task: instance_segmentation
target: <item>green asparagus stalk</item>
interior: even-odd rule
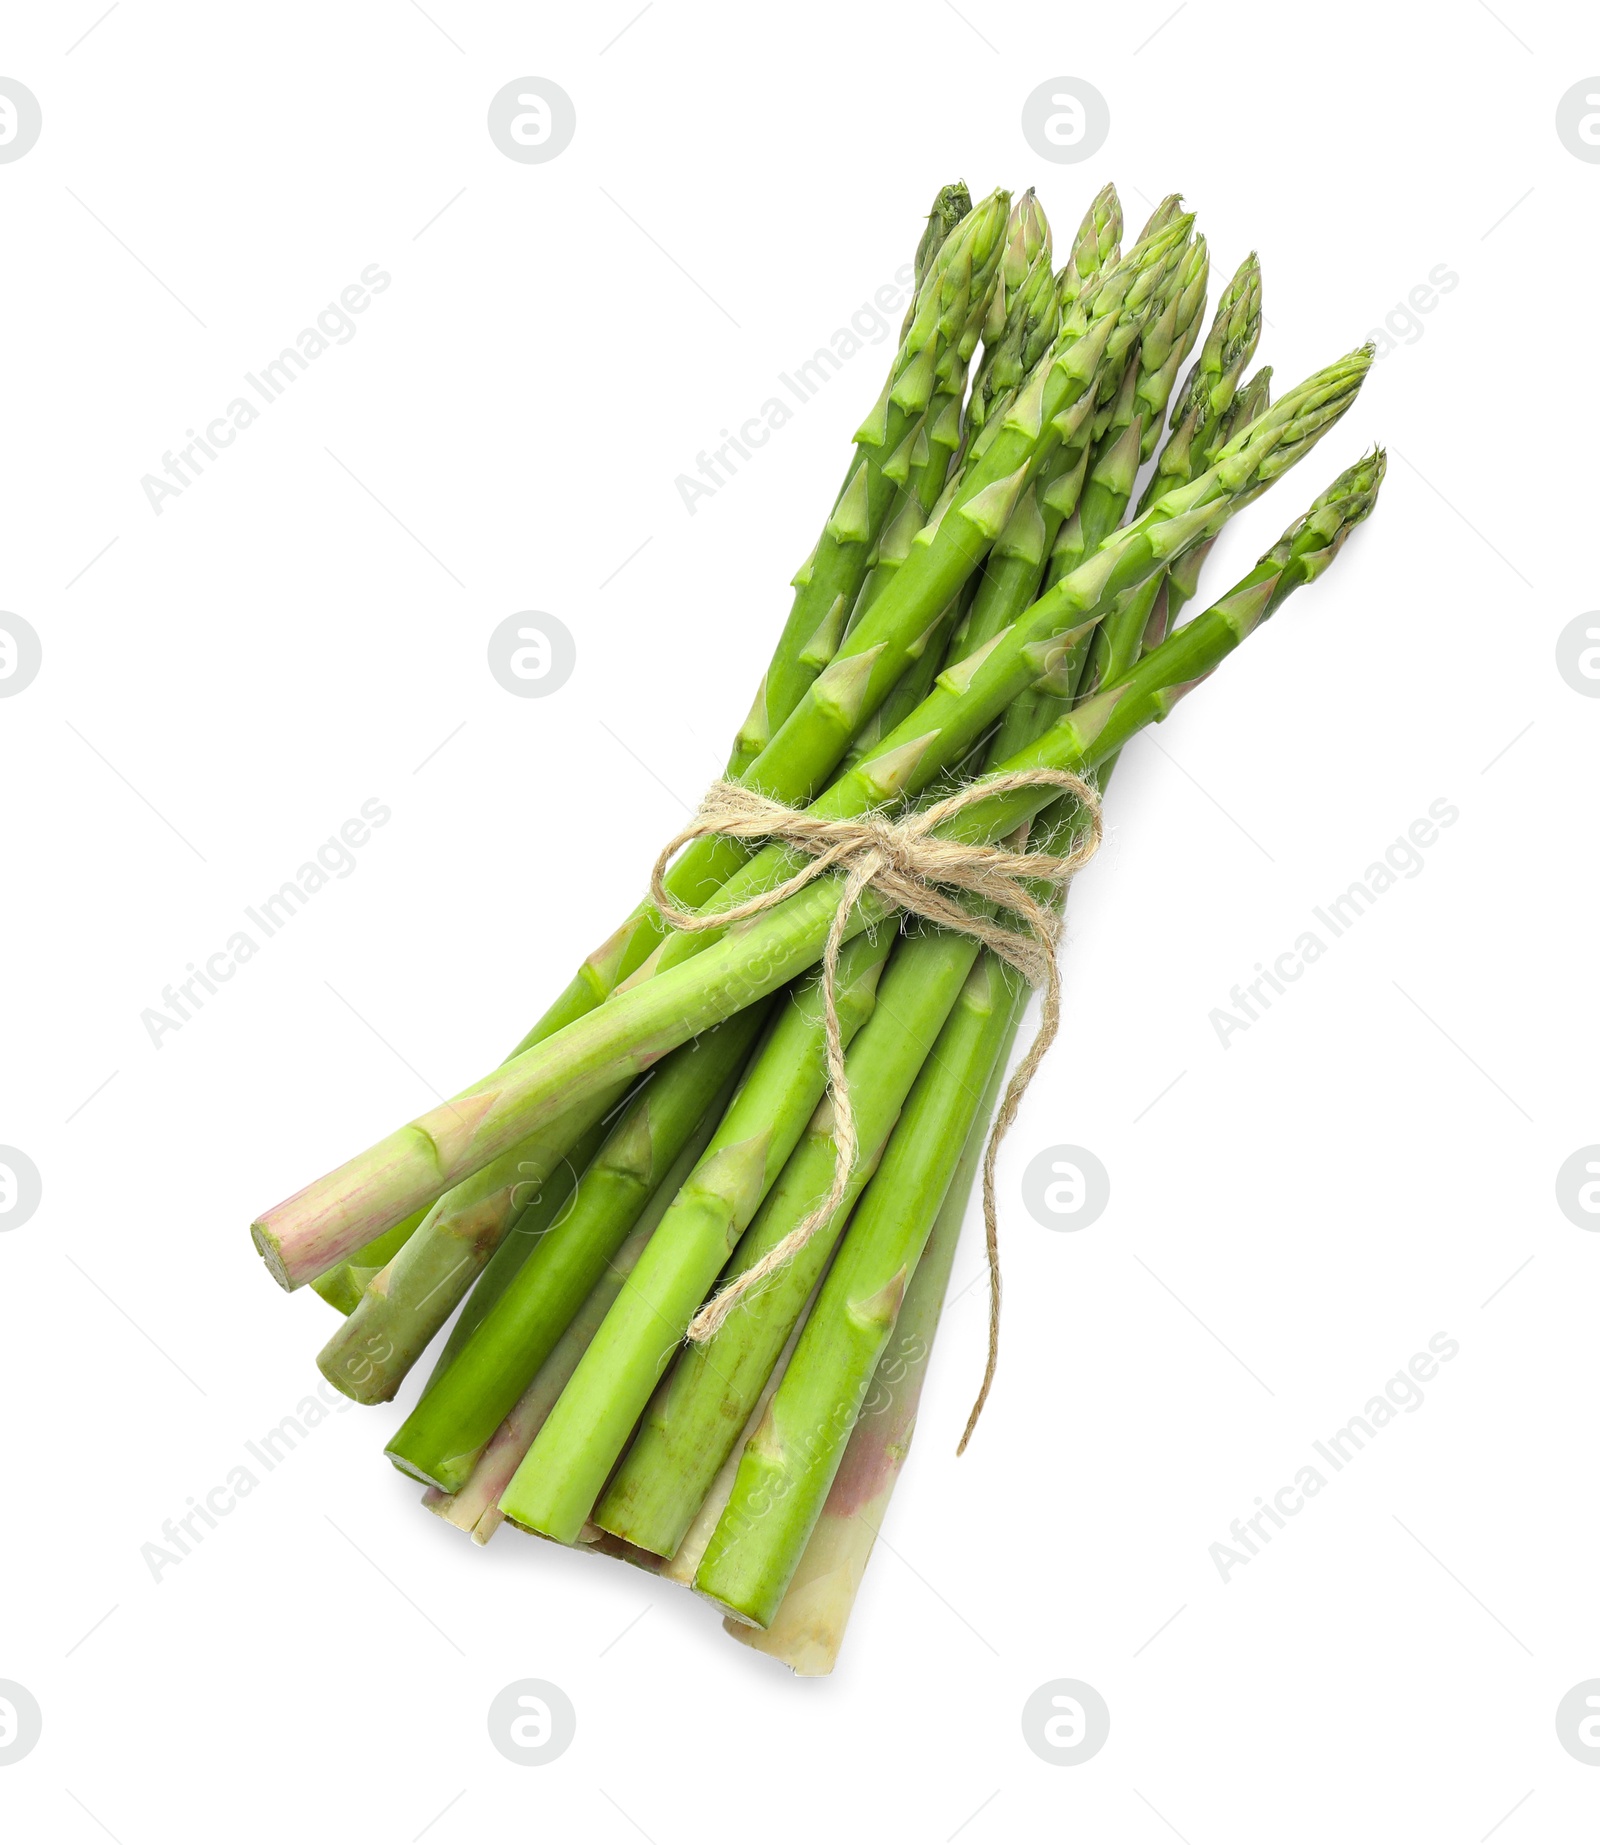
[[[497,1503],[505,1489],[671,1201],[699,1159],[732,1092],[731,1085],[704,1116],[590,1294],[484,1450],[469,1476],[454,1494],[429,1486],[422,1495],[425,1506],[472,1536],[476,1544],[486,1544],[504,1520]]]
[[[761,1228],[741,1237],[761,1198],[735,1222],[725,1209],[704,1209],[686,1195],[685,1209],[669,1213],[501,1503],[513,1521],[567,1543],[580,1531],[652,1392],[734,1245],[766,1249],[806,1217],[829,1191],[835,1155],[831,1102],[821,1100],[802,1141],[789,1135],[785,1160],[761,1210]],[[973,939],[930,931],[900,944],[879,984],[876,1007],[847,1053],[846,1072],[857,1113],[858,1163],[851,1184],[858,1191],[978,951]],[[607,1522],[604,1528],[663,1554],[674,1549],[721,1458],[720,1454],[700,1482],[700,1492],[667,1545],[657,1544]],[[731,1441],[783,1342],[780,1336],[752,1390],[743,1392],[743,1378],[722,1377],[730,1398],[743,1395]],[[803,1254],[820,1264],[828,1230],[815,1234]]]
[[[1063,317],[1069,312],[1087,285],[1106,268],[1115,264],[1123,230],[1122,208],[1114,185],[1108,182],[1091,203],[1076,233],[1066,261],[1057,277],[1058,291]]]
[[[1087,437],[1058,443],[1042,462],[990,552],[982,571],[965,585],[962,598],[945,607],[938,625],[959,624],[968,651],[1002,627],[1031,600],[1038,581],[1037,555],[1047,549],[1060,520],[1075,502],[1087,456]],[[1004,335],[987,393],[994,401],[966,422],[975,431],[1000,403],[1007,402],[1043,353],[1043,347],[1088,282],[1116,258],[1122,216],[1113,186],[1107,185],[1092,204],[1077,234],[1066,266],[1053,282],[1055,314],[1042,313],[1031,295],[1024,298],[1017,325]],[[909,713],[932,686],[933,656],[925,649],[918,663],[905,672],[888,697],[857,734],[844,766],[850,767]],[[893,568],[903,561],[934,503],[925,496],[923,518],[911,526],[907,507],[904,528],[896,533]]]
[[[911,299],[907,307],[900,332],[902,343],[910,330],[917,312],[917,298],[932,266],[950,234],[972,210],[973,201],[966,183],[958,180],[941,188],[928,214],[923,232],[914,255]]]
[[[1051,553],[1051,583],[1071,573],[1104,542],[1124,516],[1140,464],[1152,454],[1177,368],[1197,333],[1208,266],[1203,239],[1197,239],[1165,317],[1147,331],[1139,352],[1139,370],[1117,415],[1097,446],[1094,465],[1075,517],[1063,526]],[[1254,276],[1256,311],[1252,326],[1259,333],[1259,271],[1252,258],[1225,290],[1194,374],[1205,372],[1220,328],[1232,325],[1247,276]],[[1167,492],[1190,483],[1199,469],[1165,477]],[[1176,444],[1169,442],[1163,452],[1163,465]],[[1147,497],[1147,509],[1162,496]]]
[[[1199,465],[1204,467],[1231,438],[1233,433],[1265,408],[1270,401],[1272,368],[1264,365],[1239,390],[1206,439]],[[1209,538],[1172,563],[1166,574],[1167,624],[1175,627],[1180,610],[1196,593],[1200,572],[1215,539]]]
[[[882,1358],[815,1527],[770,1626],[764,1630],[729,1616],[723,1626],[733,1638],[786,1664],[799,1676],[821,1676],[833,1671],[857,1595],[914,1434],[918,1405],[941,1318],[950,1275],[997,1100],[1026,1000],[1025,988],[1013,1002],[1009,1025],[924,1253],[912,1276],[891,1342]],[[732,1492],[737,1473],[737,1455],[719,1477],[672,1566],[673,1570],[705,1525],[692,1561],[697,1569]]]
[[[610,1127],[634,1097],[625,1098],[574,1145],[561,1169],[558,1205],[554,1211],[525,1210],[516,1220],[474,1283],[435,1358],[425,1390],[442,1369],[451,1362],[542,1241],[547,1230],[564,1218],[571,1196],[582,1181],[607,1138]],[[542,1203],[542,1192],[535,1202]]]
[[[841,766],[841,773],[847,773],[874,752],[883,739],[920,705],[930,692],[937,676],[947,662],[947,654],[960,606],[952,604],[932,627],[900,681],[858,734]]]
[[[459,1182],[563,1110],[627,1080],[690,1036],[784,984],[819,956],[837,886],[830,875],[702,952],[695,962],[664,969],[488,1077],[269,1212],[253,1226],[258,1248],[281,1281],[323,1271],[442,1188]],[[843,811],[860,811],[932,777],[923,765],[960,759],[1015,692],[1049,665],[1048,650],[1068,622],[1102,613],[1117,596],[1223,523],[1303,454],[1349,406],[1371,360],[1365,348],[1292,392],[1226,445],[1213,467],[1120,532],[983,653],[944,674],[933,695],[868,760],[834,786],[825,802],[842,794]],[[1119,747],[1125,730],[1165,713],[1130,691],[1138,668],[1104,708],[1105,728]],[[870,892],[852,913],[852,932],[886,913]],[[892,755],[906,765],[903,777],[887,778],[882,766]],[[1047,645],[1047,657],[1034,661],[1022,650],[1037,641]],[[1045,802],[1024,802],[1013,827]],[[1159,653],[1183,640],[1183,629]]]
[[[584,1300],[650,1194],[654,1181],[679,1151],[707,1107],[706,1075],[714,1066],[718,1088],[731,1054],[715,1049],[726,1028],[676,1052],[614,1131],[609,1155],[603,1151],[579,1187],[572,1211],[544,1239],[445,1370],[431,1384],[387,1451],[398,1468],[450,1491],[460,1484]],[[756,1142],[745,1129],[758,1108],[765,1106],[768,1139],[796,1138],[825,1083],[822,998],[814,981],[795,994],[757,1058],[739,1095],[734,1132],[756,1165]],[[888,931],[852,942],[849,965],[841,964],[841,1028],[854,1031],[870,1013],[890,940]],[[742,1060],[764,1007],[737,1016],[742,1042],[730,1053]],[[707,1162],[730,1145],[727,1133],[720,1133]]]
[[[1205,239],[1199,236],[1191,247],[1163,313],[1144,331],[1139,347],[1136,413],[1141,426],[1141,460],[1148,460],[1153,453],[1178,374],[1198,335],[1209,278],[1209,259]]]
[[[570,1113],[550,1121],[444,1194],[385,1266],[369,1279],[358,1301],[318,1355],[317,1364],[329,1381],[354,1401],[369,1405],[391,1400],[402,1381],[498,1247],[509,1225],[537,1234],[553,1219],[599,1141],[595,1125],[576,1135]],[[598,1113],[609,1113],[626,1092],[626,1082],[600,1093],[593,1102]]]
[[[820,670],[832,661],[841,643],[883,593],[895,573],[912,553],[913,544],[943,492],[961,442],[960,395],[954,391],[930,415],[894,467],[906,477],[872,554],[868,576],[848,618],[824,639],[813,657]]]
[[[355,1310],[367,1286],[405,1244],[428,1215],[426,1206],[414,1212],[357,1252],[346,1262],[314,1278],[311,1283],[315,1293],[346,1317]]]
[[[1250,397],[1248,410],[1234,421],[1236,381],[1258,342],[1261,322],[1259,263],[1252,253],[1240,267],[1223,293],[1205,343],[1173,413],[1173,433],[1163,446],[1153,476],[1169,494],[1208,469],[1230,433],[1269,407],[1269,392]],[[1128,404],[1098,445],[1095,471],[1075,518],[1060,528],[1045,579],[1048,588],[1079,567],[1124,517],[1139,463],[1147,458],[1165,412],[1162,382],[1172,358],[1187,344],[1182,333],[1162,364],[1160,336],[1150,343],[1152,360]],[[1122,596],[1100,624],[1071,648],[1051,674],[1052,685],[1033,688],[1015,698],[1002,721],[1001,746],[1007,754],[1036,733],[1035,712],[1055,695],[1055,687],[1110,683],[1137,659],[1139,641],[1160,600],[1165,614],[1169,572],[1162,570]],[[1212,541],[1205,538],[1178,562],[1196,575]],[[1162,497],[1147,490],[1140,511],[1146,511]],[[1169,604],[1175,617],[1179,599]]]
[[[969,357],[988,311],[989,297],[1005,245],[1009,196],[997,191],[956,224],[933,258],[877,404],[856,434],[854,456],[828,522],[796,579],[796,596],[769,673],[728,766],[730,775],[742,777],[765,740],[786,719],[815,676],[798,659],[812,637],[848,612],[861,586],[871,545],[893,497],[894,485],[883,469],[906,441],[929,406],[941,375],[948,372],[964,340]]]
[[[674,1052],[621,1115],[576,1188],[571,1205],[549,1228],[453,1360],[427,1390],[386,1449],[398,1469],[450,1492],[462,1485],[492,1435],[564,1333],[692,1135],[707,1108],[745,1061],[769,1008],[758,1004]]]
[[[898,490],[870,558],[868,575],[847,620],[841,620],[842,604],[836,606],[827,628],[808,645],[803,659],[819,673],[834,657],[842,640],[870,608],[910,552],[912,543],[945,490],[950,467],[968,434],[962,411],[967,369],[963,362],[939,383],[921,424],[883,468]],[[1004,253],[983,331],[985,350],[972,393],[994,396],[997,376],[1006,376],[1025,352],[1032,364],[1054,337],[1060,323],[1049,275],[1050,239],[1048,223],[1031,190],[1012,207]],[[1048,321],[1039,298],[1040,277],[1049,296]]]
[[[1141,237],[1149,236],[1175,221],[1182,213],[1182,194],[1172,193],[1165,196],[1154,209],[1140,233]]]
[[[572,1148],[560,1171],[560,1202],[554,1212],[523,1209],[471,1289],[434,1361],[433,1375],[452,1360],[542,1241],[546,1231],[564,1218],[570,1199],[601,1149],[614,1122],[637,1095],[637,1088],[594,1124]],[[646,1080],[659,1081],[659,1071]],[[542,1204],[542,1194],[532,1201]]]
[[[1051,239],[1048,221],[1030,188],[1013,209],[998,285],[993,293],[983,331],[984,353],[974,375],[963,418],[966,439],[970,442],[997,406],[1011,398],[1055,340],[1061,324],[1059,296],[1053,276]]]
[[[1208,264],[1205,240],[1198,237],[1168,275],[1115,396],[1106,405],[1093,442],[1074,459],[1064,444],[1056,461],[1066,477],[1047,486],[1045,475],[1021,502],[991,554],[968,627],[967,646],[972,652],[1007,627],[1036,599],[1047,558],[1071,554],[1075,566],[1121,521],[1140,461],[1144,431],[1153,417],[1158,424],[1178,368],[1196,336],[1204,304]],[[1156,214],[1164,222],[1175,197]]]
[[[776,1612],[820,1513],[872,1379],[894,1327],[907,1286],[942,1203],[1009,1027],[1018,976],[987,951],[978,959],[932,1055],[924,1066],[805,1327],[758,1431],[746,1446],[733,1492],[696,1575],[695,1588],[736,1616],[767,1627]]]
[[[1140,510],[1203,470],[1205,450],[1216,445],[1217,427],[1232,405],[1243,373],[1258,345],[1261,326],[1261,271],[1254,251],[1242,262],[1221,298],[1207,338],[1171,414],[1171,434],[1148,485]]]
[[[967,637],[973,647],[1000,629],[1034,598],[1038,585],[1041,554],[1047,555],[1061,520],[1071,512],[1081,486],[1091,439],[1086,429],[1073,440],[1061,442],[1045,459],[992,547],[976,586],[973,611],[968,620]],[[1069,258],[1055,282],[1059,313],[1067,315],[1087,285],[1108,264],[1115,265],[1122,226],[1121,207],[1113,186],[1107,185],[1092,203],[1077,233]]]
[[[1075,696],[1081,697],[1124,676],[1141,654],[1159,642],[1172,629],[1184,604],[1193,597],[1202,567],[1216,539],[1209,536],[1183,554],[1174,564],[1119,600],[1092,635],[1080,670],[1069,669],[1058,677],[1070,681]],[[1195,465],[1203,468],[1236,429],[1269,406],[1271,367],[1263,367],[1248,384],[1241,388],[1214,425],[1201,450],[1193,451]],[[1102,788],[1116,758],[1108,758],[1096,772]]]

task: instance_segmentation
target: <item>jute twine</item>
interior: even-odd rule
[[[845,872],[822,958],[826,1066],[837,1156],[830,1191],[803,1222],[723,1288],[687,1328],[691,1341],[708,1340],[742,1298],[795,1255],[843,1205],[859,1149],[837,1006],[837,962],[851,912],[868,887],[897,908],[976,939],[1043,992],[1042,1017],[1033,1041],[1011,1077],[989,1136],[983,1164],[983,1200],[990,1297],[987,1364],[958,1452],[964,1451],[989,1394],[997,1366],[1001,1289],[994,1179],[997,1154],[1023,1096],[1058,1030],[1061,995],[1056,957],[1062,916],[1030,891],[1029,882],[1061,887],[1093,856],[1103,838],[1099,797],[1093,786],[1069,772],[1040,769],[980,779],[947,798],[894,823],[874,815],[838,820],[813,817],[726,780],[711,785],[693,822],[664,848],[651,873],[651,895],[663,919],[684,932],[720,929],[778,905],[837,866]],[[671,901],[662,882],[670,860],[685,844],[710,833],[743,839],[777,839],[812,856],[794,876],[740,904],[706,913],[684,910]],[[935,829],[974,803],[1011,792],[1048,786],[1076,796],[1089,815],[1089,829],[1068,854],[1060,857],[935,837]],[[949,893],[960,891],[1021,920],[1021,929],[1009,928],[965,906]]]

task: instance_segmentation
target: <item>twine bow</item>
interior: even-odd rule
[[[994,1179],[998,1149],[1059,1024],[1060,990],[1055,950],[1063,924],[1059,913],[1032,894],[1028,881],[1062,887],[1099,847],[1103,833],[1098,793],[1081,778],[1065,771],[1038,769],[989,777],[896,822],[875,815],[833,820],[805,814],[727,780],[712,784],[694,821],[663,850],[651,873],[651,894],[662,918],[684,932],[719,929],[774,907],[838,865],[846,871],[822,958],[826,1069],[834,1114],[835,1164],[830,1191],[805,1220],[716,1294],[687,1329],[692,1342],[709,1339],[741,1298],[794,1256],[841,1207],[856,1163],[858,1141],[837,1007],[837,962],[851,911],[868,887],[897,908],[974,938],[1043,991],[1042,1022],[1011,1078],[988,1139],[983,1166],[983,1201],[991,1302],[985,1375],[957,1452],[964,1451],[987,1399],[997,1365],[1001,1292]],[[811,855],[805,866],[781,884],[733,906],[706,913],[682,910],[668,897],[663,880],[669,861],[684,845],[707,834],[782,841]],[[935,829],[975,802],[1025,788],[1054,787],[1077,797],[1089,814],[1089,831],[1066,855],[1058,857],[936,837]],[[962,891],[1021,919],[1022,929],[1009,928],[955,900],[950,891]]]

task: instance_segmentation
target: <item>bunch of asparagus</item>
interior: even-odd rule
[[[846,916],[834,991],[857,1148],[842,1203],[729,1313],[705,1309],[722,1287],[795,1238],[830,1194],[840,1142],[818,963],[841,893],[832,871],[735,926],[675,931],[646,900],[600,945],[498,1069],[258,1219],[255,1244],[281,1286],[311,1284],[346,1316],[318,1359],[325,1376],[359,1403],[388,1402],[459,1306],[422,1394],[386,1449],[393,1465],[426,1484],[425,1503],[482,1543],[502,1524],[621,1557],[692,1586],[726,1612],[728,1630],[807,1674],[829,1670],[905,1452],[953,1258],[1028,991],[1012,965],[964,931],[908,921],[870,885]],[[1084,803],[1047,785],[982,794],[987,775],[1068,770],[1103,790],[1124,744],[1196,687],[1297,589],[1323,572],[1374,503],[1385,468],[1381,450],[1344,471],[1222,597],[1180,622],[1219,530],[1319,441],[1352,404],[1371,358],[1362,348],[1273,400],[1266,368],[1247,378],[1261,327],[1260,265],[1248,256],[1226,286],[1202,341],[1210,257],[1176,195],[1163,201],[1125,255],[1115,189],[1094,198],[1059,269],[1038,199],[940,192],[916,251],[914,294],[883,389],[855,435],[851,456],[725,776],[813,816],[902,815],[976,781],[977,798],[938,831],[962,841],[1061,852],[1085,827]],[[673,905],[715,913],[777,888],[806,862],[793,846],[712,834],[682,850],[664,878]]]

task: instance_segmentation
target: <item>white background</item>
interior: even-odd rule
[[[1555,636],[1598,600],[1592,564],[1596,168],[1557,141],[1556,100],[1600,64],[1575,7],[1228,5],[815,4],[780,18],[729,3],[527,9],[475,0],[226,7],[125,0],[97,25],[90,1],[11,10],[2,67],[41,99],[44,135],[0,180],[5,246],[1,600],[43,636],[41,677],[0,711],[7,973],[0,1134],[40,1166],[44,1205],[0,1245],[5,1501],[0,1669],[43,1706],[43,1742],[0,1776],[0,1813],[33,1839],[544,1837],[671,1841],[751,1827],[766,1838],[1343,1837],[1557,1840],[1591,1825],[1600,1779],[1557,1746],[1556,1701],[1599,1670],[1593,1446],[1599,1244],[1556,1209],[1556,1168],[1599,1134],[1594,1089],[1592,746],[1600,710],[1557,676]],[[1133,224],[1170,188],[1197,210],[1220,278],[1257,247],[1280,385],[1356,344],[1441,263],[1460,276],[1309,464],[1231,529],[1207,581],[1218,590],[1373,439],[1392,453],[1383,503],[1338,564],[1127,760],[1110,801],[1111,841],[1072,899],[1068,1023],[1004,1156],[1005,1344],[998,1388],[969,1457],[952,1451],[982,1361],[982,1287],[948,1315],[912,1456],[834,1678],[804,1683],[733,1644],[683,1591],[504,1532],[485,1553],[432,1517],[380,1454],[405,1405],[335,1415],[159,1585],[139,1553],[311,1390],[329,1309],[274,1289],[248,1245],[250,1216],[490,1066],[636,896],[648,860],[722,761],[889,351],[866,351],[693,518],[672,483],[907,260],[929,197],[952,178],[1039,189],[1062,245],[1095,187],[1114,176]],[[371,796],[394,814],[337,881],[158,1052],[139,1016]],[[138,484],[371,262],[394,277],[357,326],[158,518]],[[1274,1010],[1223,1050],[1207,1016],[1441,796],[1461,819]],[[1207,1552],[1440,1330],[1461,1349],[1407,1413],[1226,1586]],[[485,670],[488,631],[528,607],[557,613],[577,636],[578,671],[559,697],[515,700]],[[1039,1229],[1017,1196],[1027,1158],[1058,1141],[1091,1147],[1112,1173],[1111,1208],[1077,1235]],[[1044,164],[1020,136],[1023,97],[1058,73],[1089,79],[1110,101],[1111,139],[1086,166]],[[560,1683],[578,1708],[577,1743],[551,1767],[515,1768],[489,1747],[488,1701],[527,1675]],[[551,165],[514,165],[485,133],[487,99],[521,75],[551,77],[576,100],[577,138]],[[1111,1706],[1110,1743],[1082,1768],[1048,1767],[1023,1745],[1022,1702],[1054,1677],[1087,1679]],[[974,1222],[954,1287],[979,1271]]]

